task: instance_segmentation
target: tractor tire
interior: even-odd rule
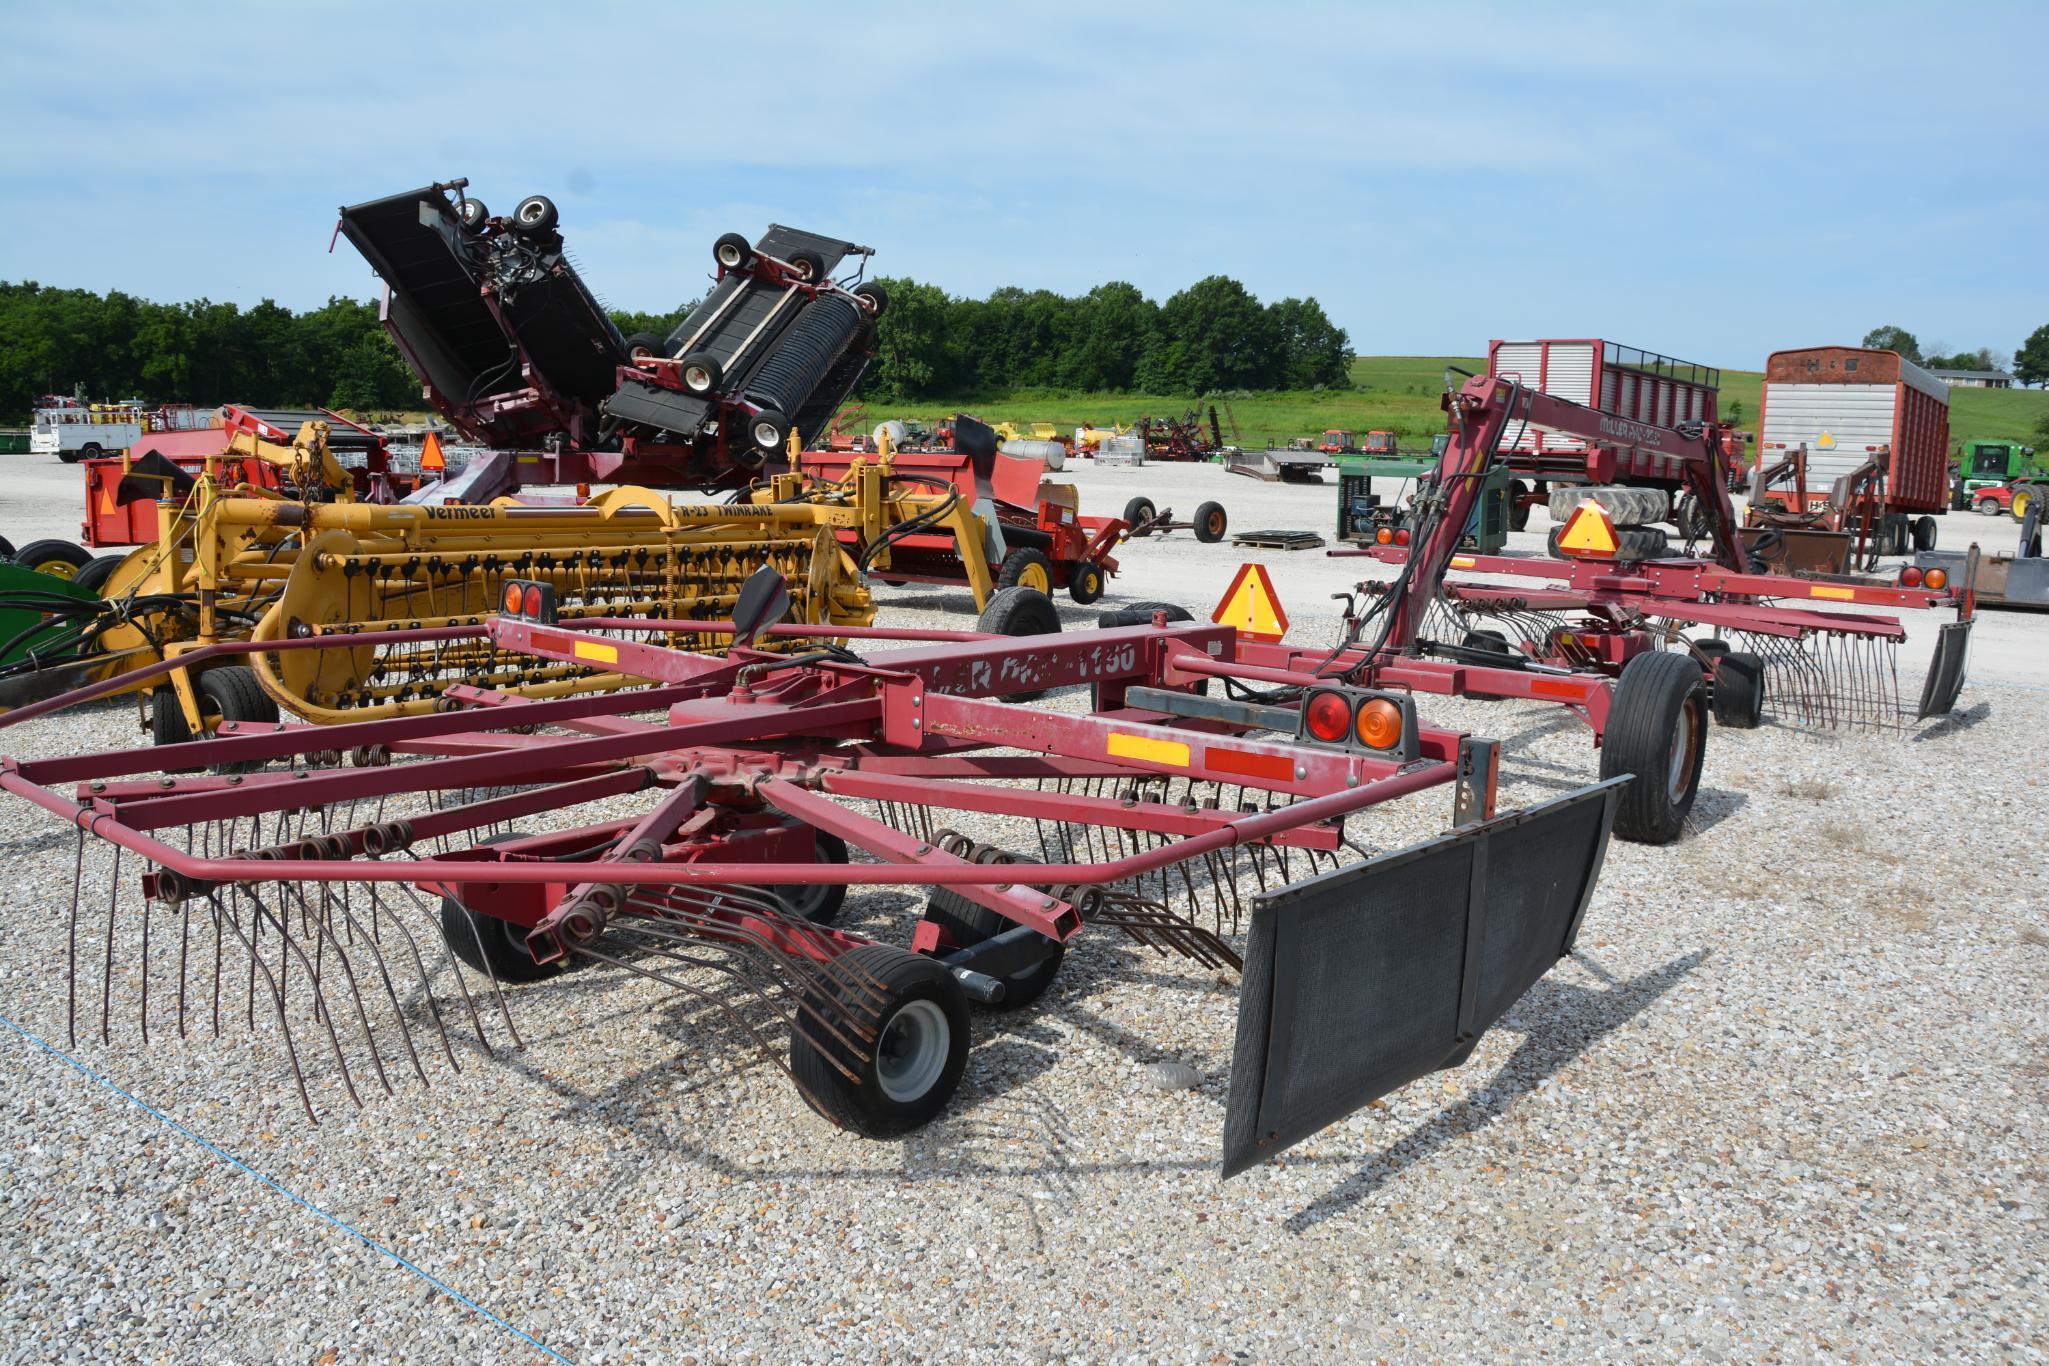
[[[1932,516],[1923,514],[1913,522],[1913,549],[1918,552],[1932,551],[1937,547],[1938,525]]]
[[[168,679],[163,679],[149,696],[150,730],[153,745],[162,746],[186,743],[194,739],[175,691]]]
[[[718,238],[713,244],[713,252],[716,264],[728,272],[745,270],[755,255],[753,246],[744,235],[737,233],[727,233]]]
[[[1521,532],[1527,529],[1531,505],[1527,500],[1529,489],[1522,480],[1511,480],[1508,491],[1510,531]]]
[[[482,230],[490,218],[490,212],[483,201],[472,198],[465,198],[458,203],[457,210],[458,220],[462,227],[471,232],[477,232]]]
[[[280,718],[276,703],[264,692],[252,667],[244,665],[222,665],[207,669],[194,682],[202,713],[217,716],[221,722],[276,724]],[[212,771],[225,774],[255,771],[265,766],[261,759],[209,765]]]
[[[1105,578],[1100,565],[1084,560],[1070,563],[1068,567],[1068,594],[1076,604],[1086,606],[1094,603],[1101,597],[1105,587]]]
[[[1009,586],[998,589],[977,619],[976,631],[1016,637],[1058,633],[1061,629],[1058,614],[1050,598],[1046,594],[1025,586]],[[1046,689],[1000,694],[1000,701],[1029,701],[1044,696]]]
[[[1013,922],[947,888],[936,888],[930,893],[923,918],[944,928],[957,948],[967,948],[1014,928]],[[1002,979],[1005,989],[1003,999],[990,1005],[991,1010],[1016,1010],[1034,1002],[1051,986],[1064,958],[1065,944],[1041,935],[1047,954],[1036,964]]]
[[[707,352],[699,351],[683,357],[679,365],[679,376],[686,390],[693,394],[701,397],[719,392],[724,380],[722,368],[717,359]]]
[[[995,580],[999,588],[1025,587],[1049,597],[1053,589],[1053,574],[1050,561],[1044,553],[1034,548],[1021,547],[1008,552],[1000,566]]]
[[[857,286],[852,292],[855,297],[868,299],[872,305],[872,318],[879,319],[887,310],[889,301],[887,291],[881,284],[871,281]]]
[[[2030,487],[2015,490],[2010,499],[2010,511],[2017,521],[2025,519],[2028,509],[2035,502],[2036,490]]]
[[[759,889],[785,901],[796,915],[814,924],[830,925],[838,918],[848,891],[847,884],[781,884]],[[816,830],[817,863],[844,865],[848,860],[846,843],[840,837],[823,830]]]
[[[808,284],[816,285],[824,280],[826,269],[823,259],[818,253],[808,250],[801,250],[791,253],[787,260],[794,269],[798,279]]]
[[[625,349],[629,363],[639,365],[653,359],[667,357],[666,343],[660,335],[649,332],[637,332],[625,338]]]
[[[1122,520],[1130,527],[1136,527],[1150,521],[1157,516],[1156,506],[1149,498],[1135,497],[1128,501],[1123,511]]]
[[[522,200],[516,205],[510,220],[514,231],[522,236],[533,237],[543,236],[555,229],[559,221],[559,213],[552,200],[542,195],[532,195]]]
[[[1986,497],[1978,500],[1975,506],[1978,513],[1985,516],[1994,517],[2000,516],[2003,510],[1997,498]]]
[[[1225,508],[1218,502],[1210,501],[1202,504],[1197,508],[1193,523],[1195,537],[1200,543],[1211,544],[1219,542],[1224,538],[1229,524]]]
[[[797,1013],[789,1067],[807,1104],[832,1124],[870,1138],[893,1138],[928,1123],[947,1105],[964,1073],[970,1037],[967,997],[950,971],[932,959],[892,945],[863,944],[844,955],[848,972],[820,978],[808,1010]],[[849,1016],[874,1026],[874,1045],[865,1059],[848,1040],[856,1031],[826,1029],[816,1019],[840,1020]],[[867,979],[859,990],[838,984],[841,976]]]
[[[124,554],[111,554],[94,558],[74,575],[72,581],[75,586],[99,594],[112,576],[129,557]]]
[[[1616,534],[1618,548],[1615,556],[1617,560],[1631,561],[1663,558],[1669,553],[1669,540],[1664,529],[1652,526],[1618,527]]]
[[[1713,712],[1717,724],[1735,729],[1755,729],[1762,724],[1765,696],[1765,673],[1762,659],[1751,653],[1733,652],[1724,654],[1715,661],[1712,673]]]
[[[1552,520],[1562,526],[1583,501],[1592,500],[1600,505],[1616,528],[1646,527],[1669,520],[1671,513],[1669,494],[1662,490],[1622,486],[1564,485],[1552,489],[1548,498],[1548,509]]]
[[[1691,646],[1697,654],[1705,657],[1711,662],[1726,656],[1731,652],[1732,647],[1728,641],[1717,638],[1704,638],[1691,641]]]
[[[89,551],[74,543],[59,539],[47,539],[30,543],[19,550],[14,557],[14,562],[19,566],[65,581],[73,581],[94,558]]]
[[[1658,651],[1639,654],[1625,665],[1615,688],[1601,751],[1600,776],[1604,779],[1630,775],[1616,806],[1613,830],[1618,837],[1637,843],[1663,845],[1677,838],[1698,793],[1710,716],[1707,683],[1697,661],[1687,654]]]

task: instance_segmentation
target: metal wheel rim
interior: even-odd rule
[[[543,215],[543,208],[532,201],[521,205],[517,211],[521,222],[529,225],[539,221]]]
[[[742,258],[738,249],[730,245],[726,245],[717,249],[716,256],[719,263],[729,268],[737,268],[741,262]]]
[[[50,560],[34,567],[34,571],[63,581],[72,581],[76,576],[79,568],[63,560]]]
[[[1020,586],[1032,588],[1042,592],[1050,592],[1050,579],[1044,567],[1035,563],[1024,567],[1019,574],[1017,581]]]
[[[1212,514],[1206,521],[1205,528],[1213,535],[1220,535],[1223,528],[1221,515]]]
[[[876,1043],[875,1070],[878,1083],[887,1099],[900,1103],[914,1102],[929,1092],[944,1070],[951,1044],[951,1026],[943,1010],[932,1000],[918,999],[905,1004],[887,1023]]]
[[[1698,707],[1693,699],[1689,699],[1682,707],[1680,722],[1676,727],[1668,771],[1668,797],[1675,806],[1683,800],[1693,769],[1694,741],[1696,729],[1701,723]]]
[[[754,438],[757,444],[766,450],[772,450],[780,446],[780,432],[770,423],[756,423],[753,428]]]
[[[684,369],[683,376],[686,387],[698,393],[707,392],[711,387],[711,378],[708,370],[700,366],[691,366]]]

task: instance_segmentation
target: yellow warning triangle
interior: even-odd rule
[[[1557,549],[1566,554],[1591,557],[1612,557],[1620,547],[1612,524],[1600,504],[1589,499],[1581,502],[1567,521],[1559,536]]]
[[[1834,449],[1835,441],[1830,431],[1823,430],[1819,436],[1816,443],[1817,449],[1824,450]]]
[[[440,471],[445,469],[446,463],[437,435],[430,430],[424,437],[421,452],[419,466],[422,471]]]
[[[1265,567],[1255,563],[1244,563],[1212,615],[1213,622],[1233,627],[1240,635],[1262,640],[1279,641],[1288,630],[1288,621]]]

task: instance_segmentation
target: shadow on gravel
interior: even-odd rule
[[[1372,1158],[1333,1191],[1285,1220],[1289,1232],[1301,1233],[1362,1203],[1412,1164],[1427,1159],[1463,1135],[1491,1124],[1512,1104],[1601,1039],[1632,1019],[1699,966],[1709,952],[1702,948],[1628,982],[1618,982],[1584,953],[1574,952],[1574,961],[1609,985],[1603,991],[1547,979],[1538,982],[1503,1022],[1506,1028],[1527,1020],[1530,1026],[1523,1043],[1488,1081],[1475,1088],[1469,1098],[1444,1110]]]
[[[1703,787],[1698,790],[1694,805],[1685,823],[1686,832],[1691,835],[1703,834],[1737,813],[1749,802],[1748,794],[1741,792]]]
[[[1912,736],[1913,742],[1918,743],[1943,738],[1972,728],[1992,715],[1992,707],[1989,701],[1978,703],[1967,710],[1959,712],[1952,712]]]

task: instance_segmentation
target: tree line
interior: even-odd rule
[[[890,303],[878,326],[878,362],[862,389],[865,396],[904,401],[985,395],[1020,389],[1176,395],[1349,387],[1350,340],[1314,299],[1287,298],[1264,306],[1238,280],[1211,275],[1157,304],[1129,282],[1110,282],[1073,298],[1045,290],[999,289],[985,299],[957,297],[932,284],[884,277]]]
[[[1861,343],[1866,348],[1893,350],[1909,361],[1936,370],[2010,370],[2015,379],[2023,385],[2049,385],[2049,324],[2033,331],[2011,355],[1989,347],[1951,352],[1946,342],[1934,341],[1924,348],[1914,333],[1896,325],[1885,325],[1868,332]]]
[[[1078,298],[1007,287],[983,299],[965,299],[908,279],[884,280],[891,302],[878,327],[878,363],[863,387],[863,396],[884,399],[932,399],[1029,389],[1185,395],[1227,391],[1344,387],[1349,342],[1312,297],[1263,305],[1235,280],[1215,275],[1157,304],[1128,283],[1105,284]],[[298,313],[267,298],[248,308],[205,299],[163,304],[126,295],[0,281],[0,421],[24,422],[39,395],[81,393],[95,401],[129,399],[211,406],[227,400],[274,407],[322,406],[359,412],[419,410],[421,388],[379,322],[375,304],[334,296],[319,308]],[[666,314],[613,311],[621,332],[668,333],[688,310],[688,304]]]

